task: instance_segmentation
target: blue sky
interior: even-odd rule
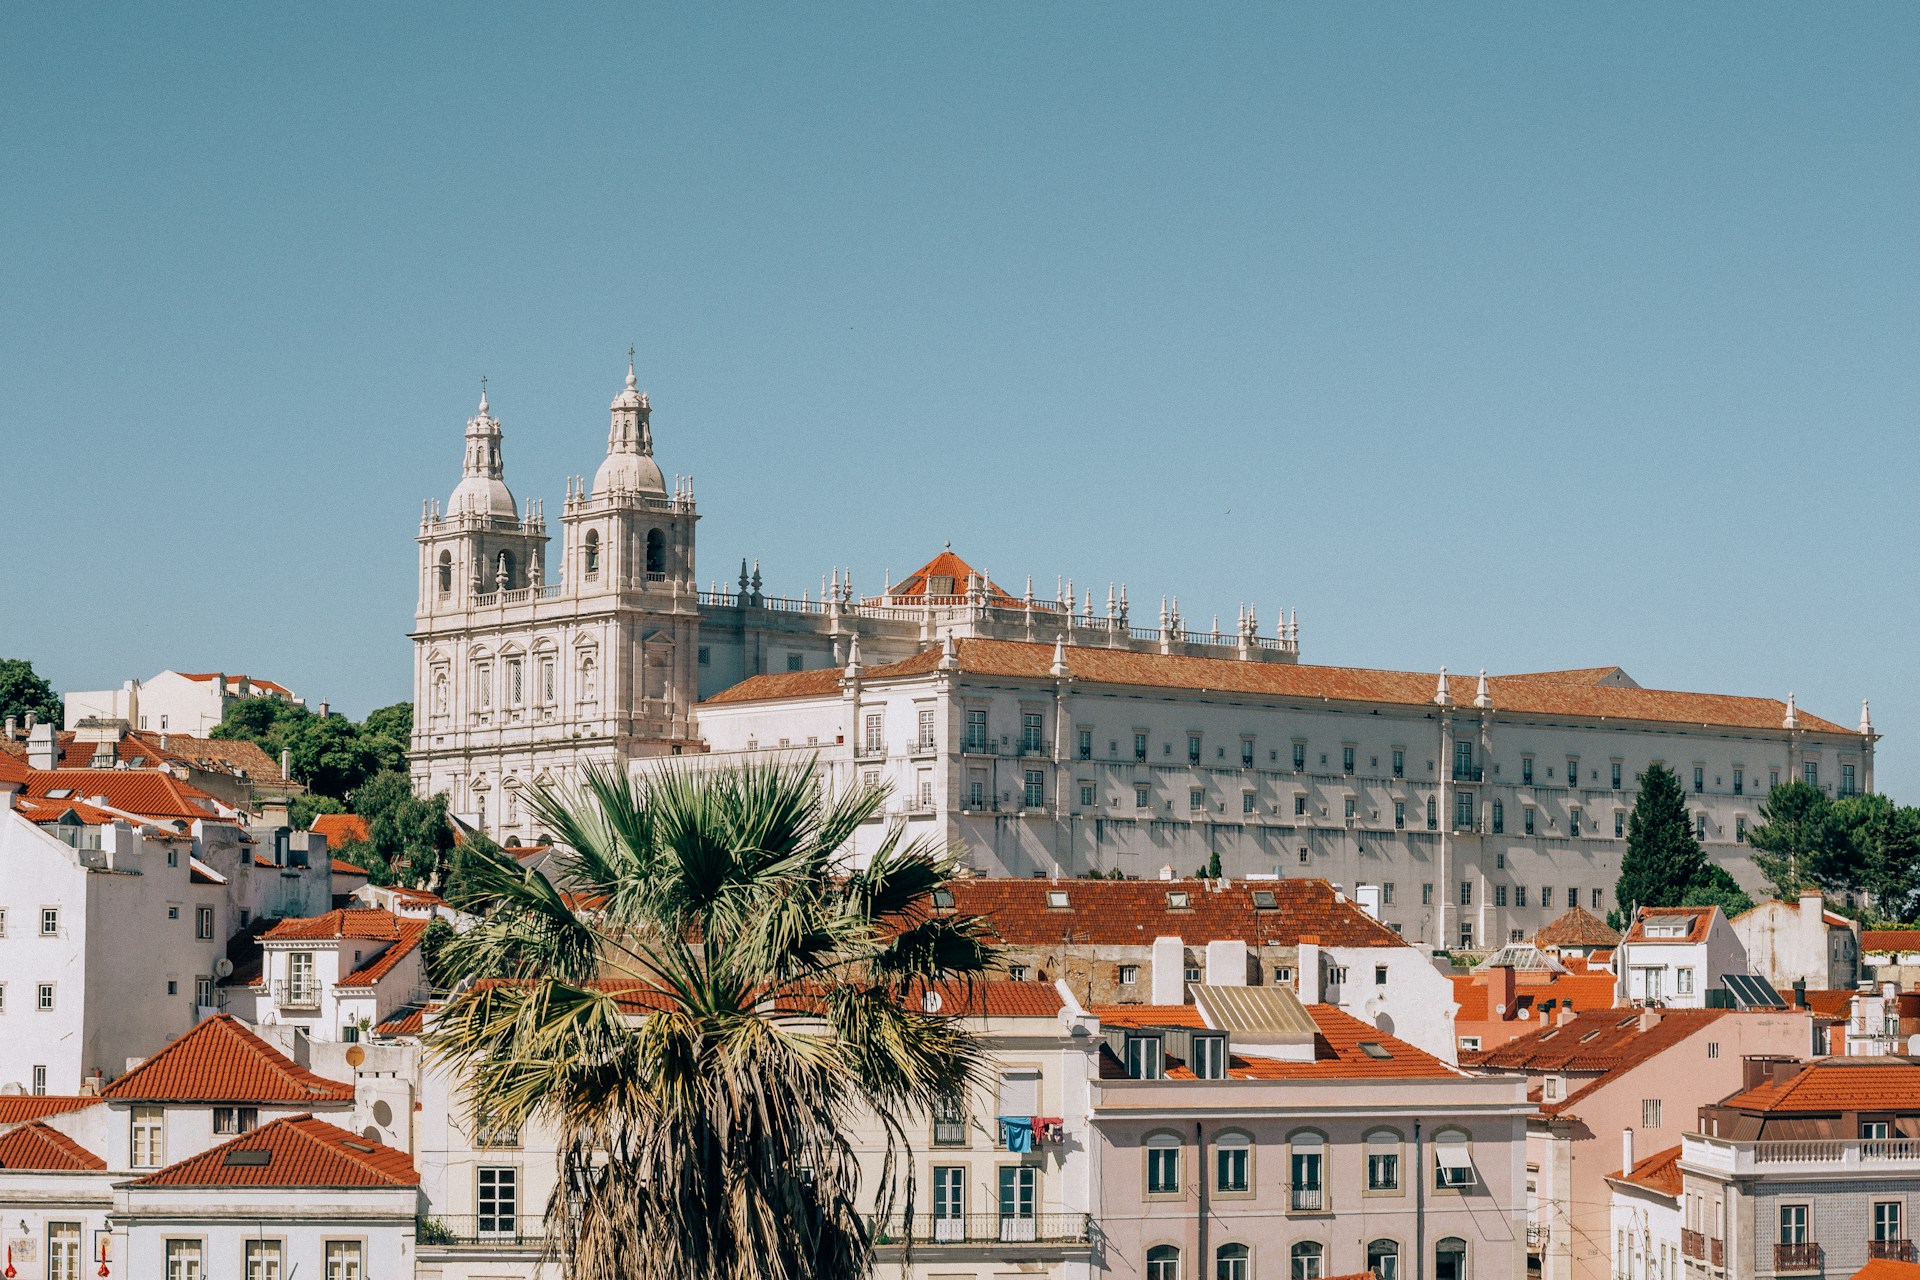
[[[1471,671],[1619,663],[1647,685],[1784,696],[1849,725],[1873,697],[1884,790],[1920,800],[1920,678],[1915,665],[1916,322],[1920,312],[1920,9],[1910,5],[1008,6],[24,7],[0,43],[0,490],[13,540],[0,572],[0,654],[29,657],[61,687],[95,687],[168,667],[261,673],[354,713],[407,696],[419,501],[451,490],[481,374],[504,425],[509,484],[558,508],[567,473],[592,473],[629,343],[637,346],[663,468],[698,477],[703,582],[758,556],[771,587],[798,592],[843,563],[867,589],[922,562],[945,540],[1007,584],[1127,581],[1138,611],[1177,591],[1188,619],[1297,606],[1309,661]]]

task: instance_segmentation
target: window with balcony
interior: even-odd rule
[[[1521,761],[1522,769],[1522,784],[1531,785],[1534,780],[1534,761],[1532,756],[1523,756]]]
[[[1036,753],[1045,750],[1044,720],[1041,713],[1028,712],[1022,714],[1022,751]]]
[[[1307,751],[1305,742],[1294,742],[1292,746],[1292,767],[1296,772],[1304,770],[1306,766],[1306,757]]]
[[[1190,764],[1197,764],[1201,761],[1202,740],[1201,735],[1189,733],[1188,738],[1188,757]]]
[[[1745,843],[1747,838],[1747,820],[1745,814],[1736,815],[1736,843]]]
[[[1614,814],[1614,832],[1615,838],[1620,838],[1624,835],[1625,817],[1624,811],[1616,810]]]
[[[1569,813],[1569,837],[1577,837],[1581,834],[1582,824],[1582,811],[1580,807],[1572,806]]]
[[[1144,762],[1148,755],[1148,738],[1145,732],[1135,732],[1133,736],[1134,752],[1134,757],[1137,762]]]
[[[477,1233],[482,1237],[512,1236],[518,1233],[518,1171],[516,1167],[482,1166],[476,1170]]]
[[[1707,837],[1707,816],[1704,812],[1695,815],[1695,837],[1696,841],[1704,842]]]
[[[1857,793],[1856,780],[1856,766],[1850,763],[1842,763],[1840,767],[1840,793],[1844,796],[1851,796]]]
[[[1342,773],[1351,774],[1355,771],[1355,748],[1351,746],[1344,746],[1342,750]]]
[[[1567,768],[1566,781],[1569,788],[1576,787],[1579,783],[1579,761],[1577,757],[1567,757]]]
[[[1478,777],[1474,765],[1473,744],[1471,740],[1462,739],[1454,742],[1453,776],[1455,780],[1477,781]]]
[[[1076,740],[1076,749],[1078,758],[1082,760],[1090,760],[1092,756],[1093,744],[1093,734],[1091,729],[1082,728],[1077,731]]]
[[[916,729],[915,750],[921,752],[928,752],[935,749],[935,710],[929,706],[917,709],[916,717]]]
[[[1288,1209],[1297,1212],[1321,1212],[1327,1208],[1324,1197],[1323,1174],[1325,1159],[1325,1138],[1316,1132],[1304,1131],[1289,1136],[1289,1188]]]
[[[288,974],[283,1003],[295,1007],[313,1007],[318,1005],[318,993],[315,972],[315,955],[310,952],[293,952],[288,955]]]
[[[966,1166],[934,1166],[932,1170],[933,1192],[933,1238],[935,1242],[957,1242],[965,1239]]]
[[[1215,1140],[1215,1192],[1223,1194],[1247,1193],[1251,1187],[1251,1139],[1244,1133],[1229,1132],[1219,1135]]]
[[[1471,791],[1456,791],[1455,798],[1454,826],[1456,830],[1470,830],[1474,824],[1475,794]]]
[[[1241,762],[1244,767],[1252,767],[1254,763],[1254,740],[1250,738],[1243,738],[1241,744]]]
[[[1426,825],[1429,830],[1437,829],[1437,801],[1435,797],[1429,796],[1426,801]]]
[[[1367,1135],[1365,1141],[1367,1165],[1367,1189],[1372,1192],[1394,1192],[1400,1189],[1401,1138],[1399,1134],[1388,1130],[1378,1130]]]
[[[965,748],[970,751],[984,751],[988,746],[987,713],[985,709],[974,708],[966,710],[965,731]]]
[[[1404,829],[1406,820],[1405,815],[1405,802],[1396,800],[1393,805],[1394,815],[1394,825],[1396,829]]]
[[[1396,778],[1403,778],[1405,774],[1405,753],[1403,748],[1394,748],[1391,754],[1391,762],[1392,776]]]
[[[966,1113],[963,1100],[956,1098],[939,1101],[934,1108],[932,1140],[934,1146],[964,1146],[969,1144]]]
[[[1733,794],[1738,795],[1744,794],[1744,769],[1736,766],[1732,771],[1732,788]]]
[[[869,754],[878,754],[883,748],[884,739],[883,732],[883,715],[879,713],[871,713],[865,716],[865,751]]]
[[[1159,1132],[1148,1136],[1146,1140],[1146,1168],[1147,1190],[1149,1195],[1173,1195],[1181,1193],[1182,1138],[1175,1133]]]

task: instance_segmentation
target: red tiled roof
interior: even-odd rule
[[[1887,953],[1906,951],[1920,951],[1920,929],[1893,929],[1889,930],[1865,930],[1861,937],[1861,948],[1862,952]]]
[[[933,990],[942,997],[938,1012],[949,1015],[1000,1017],[1055,1017],[1064,1005],[1056,987],[1050,982],[1003,979],[987,979],[970,984],[954,981],[934,983]],[[921,1000],[923,988],[916,986],[910,994],[910,1000]]]
[[[243,771],[253,779],[269,782],[284,782],[276,762],[257,743],[242,739],[209,739],[183,733],[166,733],[132,729],[108,746],[119,767],[155,768],[166,762],[176,762],[209,772],[232,773]],[[90,768],[101,744],[82,740],[76,730],[61,730],[56,733],[56,768],[81,769]],[[23,757],[25,744],[0,741],[0,770],[6,757]]]
[[[1845,1019],[1850,1016],[1853,998],[1857,993],[1850,989],[1805,989],[1806,1007],[1815,1013],[1830,1018]],[[1781,994],[1791,1003],[1795,994],[1790,990]]]
[[[405,920],[382,908],[335,908],[319,916],[283,919],[260,937],[263,942],[357,939],[399,941],[408,927],[418,926],[421,922]]]
[[[396,1011],[375,1026],[375,1034],[391,1036],[421,1035],[424,1025],[424,1007],[413,1004]]]
[[[33,771],[26,782],[28,795],[45,799],[51,791],[70,790],[72,798],[90,800],[102,796],[107,807],[148,818],[193,820],[217,818],[217,803],[211,796],[159,769],[63,769]]]
[[[231,1187],[378,1188],[418,1186],[420,1179],[407,1153],[354,1134],[307,1114],[272,1122],[228,1142],[127,1184],[132,1187]],[[238,1152],[266,1152],[266,1159],[235,1160]]]
[[[1533,942],[1536,947],[1612,947],[1620,941],[1620,933],[1586,910],[1576,905],[1536,932]]]
[[[1069,646],[1065,654],[1071,675],[1078,682],[1357,703],[1431,707],[1438,674],[1256,662]],[[1538,678],[1489,677],[1490,697],[1498,710],[1521,714],[1733,727],[1784,732],[1785,703],[1773,699],[1557,682]],[[1052,644],[962,637],[955,644],[961,671],[972,675],[1051,682]],[[715,704],[804,696],[787,682],[795,675],[816,677],[815,694],[837,692],[837,676],[829,671],[755,676],[706,700]],[[866,669],[864,680],[921,675],[937,669],[943,649],[934,646],[903,660]],[[1855,731],[1805,712],[1798,712],[1801,730],[1855,736]]]
[[[1076,944],[1150,946],[1156,936],[1179,936],[1188,944],[1238,939],[1252,946],[1294,946],[1302,935],[1316,936],[1322,945],[1341,947],[1401,947],[1405,939],[1363,912],[1353,901],[1340,902],[1328,881],[1304,878],[1268,881],[1231,881],[1217,891],[1206,880],[1063,880],[975,877],[949,881],[957,912],[986,917],[1003,942],[1020,946],[1058,945],[1069,930]],[[1276,908],[1255,908],[1254,893],[1273,893]],[[1169,893],[1185,893],[1186,907],[1170,907]],[[1066,895],[1066,908],[1049,907],[1049,894]]]
[[[335,857],[331,861],[332,875],[337,876],[367,876],[368,872],[363,868]]]
[[[44,1171],[101,1171],[106,1169],[105,1161],[77,1144],[68,1136],[42,1121],[35,1121],[12,1129],[0,1135],[0,1169]]]
[[[929,593],[929,579],[942,576],[950,580],[950,587],[944,593],[933,593],[935,597],[964,595],[967,591],[969,579],[977,574],[984,584],[984,590],[992,603],[1003,606],[1021,603],[947,548],[888,590],[887,597],[894,600],[909,599],[924,599]],[[1052,601],[1042,602],[1036,599],[1035,608],[1052,610],[1057,607]]]
[[[1288,1061],[1249,1055],[1230,1055],[1226,1070],[1230,1079],[1460,1078],[1462,1073],[1426,1052],[1389,1035],[1329,1004],[1304,1005],[1317,1027],[1314,1061]],[[1106,1026],[1206,1026],[1196,1006],[1106,1005],[1089,1010]],[[1125,1078],[1125,1069],[1109,1048],[1101,1047],[1101,1072],[1103,1079]],[[1169,1079],[1194,1079],[1184,1064],[1174,1064],[1166,1071]],[[1377,1057],[1359,1047],[1367,1042],[1378,1046],[1389,1056]]]
[[[1632,1009],[1581,1011],[1565,1024],[1547,1027],[1477,1054],[1463,1055],[1463,1060],[1480,1069],[1594,1075],[1598,1077],[1580,1084],[1564,1100],[1541,1106],[1543,1113],[1558,1114],[1606,1083],[1614,1073],[1637,1065],[1694,1035],[1729,1012],[1716,1009],[1669,1009],[1656,1012],[1657,1021],[1643,1032],[1640,1028],[1641,1011]]]
[[[1920,1280],[1920,1264],[1906,1262],[1890,1259],[1871,1259],[1864,1267],[1852,1274],[1850,1280]]]
[[[356,814],[315,814],[310,829],[325,836],[330,849],[337,849],[351,842],[364,842],[370,840],[370,832],[365,818]]]
[[[80,801],[69,799],[35,799],[23,798],[18,805],[18,811],[29,820],[37,824],[57,823],[69,815],[82,825],[95,826],[127,821],[122,815]]]
[[[1677,1199],[1682,1191],[1682,1177],[1678,1165],[1682,1148],[1677,1145],[1636,1162],[1632,1169],[1611,1175],[1613,1179],[1633,1184]]]
[[[82,1109],[101,1104],[100,1097],[80,1095],[0,1095],[0,1126],[14,1125],[38,1120],[48,1116]]]
[[[375,985],[391,972],[402,960],[416,949],[430,922],[422,920],[400,921],[400,938],[386,948],[378,955],[336,982],[336,987],[370,987]]]
[[[1631,679],[1618,665],[1512,674],[1500,678],[1512,681],[1536,681],[1563,684],[1595,685],[1617,678]]]
[[[1609,973],[1571,973],[1553,975],[1547,980],[1522,980],[1517,983],[1511,1007],[1501,1016],[1493,1012],[1494,1002],[1489,985],[1472,974],[1451,975],[1455,999],[1460,1007],[1456,1017],[1457,1024],[1498,1020],[1517,1021],[1524,1010],[1529,1016],[1547,1001],[1579,1010],[1602,1010],[1614,1007],[1615,978]]]
[[[1856,1110],[1881,1110],[1920,1111],[1920,1063],[1880,1058],[1840,1058],[1823,1059],[1810,1064],[1782,1081],[1768,1081],[1727,1098],[1719,1105],[1740,1110],[1767,1113],[1828,1113]]]
[[[1642,909],[1622,941],[1629,942],[1676,943],[1701,941],[1705,939],[1716,907],[1648,907]],[[1645,931],[1645,924],[1651,920],[1671,921],[1677,919],[1686,920],[1686,932],[1680,937],[1649,936]]]
[[[302,1068],[266,1043],[231,1016],[222,1014],[208,1019],[102,1090],[105,1097],[125,1100],[308,1103],[328,1101],[351,1102],[355,1094],[352,1084],[326,1079]]]

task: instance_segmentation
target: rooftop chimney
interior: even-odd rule
[[[1303,1004],[1320,1003],[1322,998],[1321,979],[1321,950],[1318,936],[1314,934],[1303,934],[1298,937],[1296,965],[1298,997]]]
[[[41,770],[49,770],[57,767],[58,761],[54,726],[50,723],[34,723],[35,717],[29,712],[28,719],[29,724],[27,761],[30,768]]]
[[[1185,1003],[1185,952],[1183,940],[1177,936],[1162,936],[1155,939],[1152,946],[1152,969],[1151,978],[1152,1000],[1155,1005],[1179,1005]]]
[[[1622,1175],[1630,1174],[1635,1164],[1634,1153],[1634,1131],[1630,1126],[1622,1129]]]

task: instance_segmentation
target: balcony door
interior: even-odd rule
[[[1004,1166],[999,1169],[1000,1240],[1004,1242],[1030,1242],[1036,1240],[1036,1169],[1024,1166]]]
[[[933,1171],[933,1238],[935,1242],[958,1242],[964,1240],[965,1196],[965,1166],[934,1166]]]

